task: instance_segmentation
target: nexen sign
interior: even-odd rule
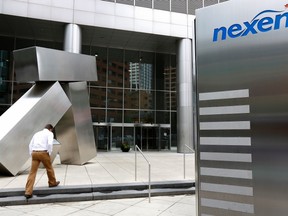
[[[274,30],[280,29],[280,27],[281,21],[285,23],[285,28],[287,28],[288,26],[288,12],[282,13],[285,11],[265,10],[256,15],[250,22],[247,21],[242,24],[233,24],[229,27],[228,28],[223,26],[223,27],[216,28],[214,29],[213,38],[213,42],[218,42],[219,38],[226,41],[227,37],[232,38],[244,37],[248,35],[249,34],[256,34],[262,32],[266,32]],[[263,15],[268,15],[264,17],[263,16]],[[287,7],[287,5],[284,6]],[[263,18],[258,18],[261,17]]]

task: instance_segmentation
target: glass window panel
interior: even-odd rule
[[[125,127],[124,130],[124,142],[128,142],[126,143],[130,144],[130,146],[133,150],[134,148],[134,127]]]
[[[107,90],[108,94],[107,101],[107,107],[110,108],[122,108],[123,100],[123,89],[108,88]]]
[[[91,87],[90,88],[90,106],[92,107],[96,107],[105,108],[106,106],[106,90],[105,88]]]
[[[167,94],[164,94],[167,92],[161,91],[156,91],[156,109],[159,110],[165,110],[165,107],[167,100],[169,105],[169,93],[168,96],[168,98],[165,98],[165,97]]]
[[[105,151],[109,150],[108,146],[109,136],[109,131],[107,126],[94,126],[93,129],[94,129],[94,133],[96,146],[98,150],[105,150]]]
[[[138,75],[138,81],[137,83],[139,88],[142,89],[149,90],[154,89],[154,53],[145,52],[141,52],[140,55],[140,61],[138,65],[136,63],[135,68],[135,73],[139,74]]]
[[[91,47],[91,55],[96,55],[97,72],[98,80],[99,81],[89,83],[93,86],[106,86],[107,76],[107,50],[106,48],[98,47]]]
[[[170,71],[170,90],[172,91],[176,91],[176,83],[177,85],[176,74],[177,74],[176,67],[174,68],[173,66]]]
[[[10,80],[10,53],[9,51],[1,50],[0,53],[0,103],[3,104],[10,104],[11,100],[11,89],[12,83],[8,80]]]
[[[176,147],[177,147],[177,112],[171,112],[171,146]]]
[[[154,109],[154,99],[155,91],[149,90],[142,90],[140,91],[139,92],[140,104],[140,108],[143,109]]]
[[[154,111],[141,111],[140,114],[140,122],[143,123],[149,123],[153,124],[155,123],[154,116]]]
[[[170,55],[165,54],[161,54],[157,53],[156,56],[156,86],[157,90],[164,90],[168,88],[169,90],[170,86],[171,73],[170,64]]]
[[[108,73],[108,87],[122,87],[123,85],[123,73],[124,69],[123,58],[123,50],[117,49],[109,49],[109,54]]]
[[[176,112],[177,108],[177,97],[176,90],[177,82],[176,77],[177,73],[176,66],[176,57],[177,56],[173,55],[171,57],[171,69],[170,71],[171,75],[170,73],[171,85],[170,83],[171,87],[171,110],[175,110]]]
[[[107,122],[123,123],[122,122],[122,110],[113,110],[109,109],[111,110],[107,110]]]
[[[12,83],[7,81],[1,81],[0,84],[0,104],[6,104],[6,105],[11,103],[11,87]]]
[[[176,111],[177,109],[177,101],[176,92],[171,92],[171,110],[172,110]]]
[[[167,67],[165,67],[164,70],[164,90],[169,91],[171,91],[171,67],[169,66]]]
[[[99,123],[101,122],[105,122],[105,110],[103,109],[92,109],[94,108],[91,109],[92,121],[95,122]]]
[[[124,108],[127,109],[139,109],[139,91],[131,89],[125,89],[124,92]]]
[[[124,87],[126,88],[133,89],[138,89],[135,87],[138,87],[137,80],[138,82],[138,74],[140,74],[135,71],[136,66],[139,65],[139,59],[140,59],[138,51],[125,51],[125,70],[124,83]]]
[[[139,111],[129,110],[125,110],[124,113],[124,122],[127,123],[139,123]]]
[[[9,105],[10,103],[10,99],[11,95],[5,92],[6,93],[0,93],[0,104],[3,105]]]
[[[165,97],[164,102],[164,110],[170,110],[170,105],[171,105],[170,101],[171,97],[171,92],[169,91],[165,91],[164,94],[164,99]]]
[[[159,124],[170,124],[170,112],[166,111],[168,112],[164,112],[158,111],[156,113],[156,123]]]
[[[4,80],[9,80],[9,76],[10,60],[10,53],[9,51],[1,50],[0,51],[0,84],[2,84],[1,82]],[[1,85],[0,87],[0,92],[1,90]]]
[[[111,148],[114,149],[119,149],[121,145],[122,141],[122,127],[112,127],[112,139]]]
[[[160,131],[160,136],[161,140],[160,141],[160,145],[161,149],[165,150],[164,149],[170,150],[170,128],[161,128]]]

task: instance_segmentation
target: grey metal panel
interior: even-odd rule
[[[156,9],[170,11],[170,0],[154,0],[154,9]]]
[[[216,127],[205,127],[199,128],[199,136],[197,148],[198,174],[197,185],[201,185],[201,181],[211,185],[221,184],[226,186],[215,192],[197,189],[199,215],[231,215],[286,216],[288,211],[288,183],[288,177],[287,173],[288,161],[287,153],[288,149],[288,111],[287,63],[288,55],[287,18],[286,1],[282,0],[277,1],[261,0],[243,0],[241,1],[230,1],[210,7],[200,9],[196,11],[196,36],[198,83],[199,99],[198,103],[199,109],[214,109],[213,113],[205,112],[199,115],[199,126],[214,123]],[[252,158],[244,162],[219,161],[218,156],[220,152],[235,154],[251,154]],[[215,112],[215,107],[228,106],[243,106],[247,108],[242,112],[222,114]],[[249,187],[253,196],[241,195],[236,191],[232,194],[231,187],[240,186]],[[236,123],[228,127],[222,127],[225,122]],[[208,157],[200,159],[201,153],[209,153]],[[240,127],[240,122],[245,123],[244,127]]]
[[[188,14],[195,14],[195,10],[199,8],[202,8],[204,6],[204,2],[203,1],[205,0],[188,0]]]
[[[94,56],[90,56],[86,55],[73,53],[57,50],[40,47],[32,47],[13,51],[15,66],[16,80],[24,82],[31,81],[97,81],[97,74],[96,59]]]
[[[86,82],[76,82],[62,85],[72,104],[72,106],[59,122],[56,129],[57,139],[61,142],[60,158],[62,163],[69,164],[75,164],[79,165],[83,164],[87,162],[96,156],[96,148],[92,123],[90,106],[89,105],[89,101]]]
[[[152,0],[145,0],[147,1],[139,0],[135,0],[135,6],[144,7],[148,8],[152,8]]]
[[[187,0],[172,0],[171,3],[171,11],[174,12],[183,13],[187,13]]]
[[[48,122],[55,126],[71,105],[71,104],[62,88],[58,82],[54,83],[47,82],[40,85],[36,84],[3,114],[0,117],[0,172],[1,173],[16,175],[29,157],[29,149],[28,147],[31,139],[34,133],[44,128],[44,127]]]
[[[125,4],[134,5],[134,0],[116,0],[117,3],[121,3]]]

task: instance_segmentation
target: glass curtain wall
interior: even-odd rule
[[[84,50],[89,51],[85,54],[97,55],[98,82],[89,82],[90,102],[94,127],[102,128],[95,130],[96,132],[102,131],[103,133],[95,137],[99,150],[108,150],[119,149],[122,142],[128,142],[133,147],[134,143],[143,145],[144,140],[149,140],[150,147],[145,144],[145,149],[169,149],[176,146],[176,113],[177,109],[176,102],[176,59],[175,55],[119,49],[96,47],[90,48],[88,47]],[[103,141],[103,137],[105,137],[105,145],[100,145]],[[102,127],[106,127],[105,131]]]
[[[132,146],[137,142],[136,135],[146,149],[169,149],[176,146],[176,113],[177,109],[176,102],[176,55],[111,48],[88,46],[83,46],[81,53],[96,56],[97,62],[98,81],[92,82],[88,82],[88,87],[93,124],[96,143],[99,150],[110,151],[108,150],[119,149],[122,142],[128,142]],[[50,42],[0,36],[1,43],[0,46],[0,116],[27,91],[34,83],[19,83],[15,82],[15,76],[13,72],[12,50],[35,46],[39,46],[61,50],[64,44],[56,42]],[[143,140],[149,140],[149,145],[145,144]]]

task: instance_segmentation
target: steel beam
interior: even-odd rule
[[[55,126],[62,117],[71,106],[71,103],[62,88],[58,82],[45,82],[40,85],[36,84],[27,92],[3,114],[0,117],[0,173],[3,174],[15,175],[19,172],[23,165],[29,158],[29,149],[28,147],[31,139],[34,133],[44,128],[44,127],[48,122]]]

